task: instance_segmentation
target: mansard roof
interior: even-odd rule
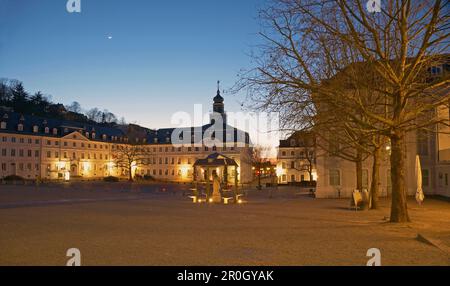
[[[24,115],[14,112],[7,112],[0,115],[0,121],[6,122],[6,129],[1,129],[0,131],[2,132],[43,136],[55,137],[59,138],[71,133],[77,131],[83,134],[83,136],[88,132],[91,140],[103,141],[112,141],[113,137],[121,138],[126,137],[126,134],[121,130],[117,128],[107,127],[97,124],[90,124],[79,122],[56,119],[46,118],[30,115]],[[19,132],[18,128],[19,124],[23,124],[23,130]],[[34,132],[34,127],[38,126],[38,132]],[[45,132],[46,126],[49,130],[48,134]],[[52,133],[54,129],[58,130],[56,134]],[[95,132],[95,139],[90,136]],[[103,135],[106,135],[106,139],[103,140]]]

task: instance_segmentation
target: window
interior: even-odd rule
[[[35,150],[35,157],[39,157],[39,150]]]
[[[6,129],[7,125],[6,122],[2,121],[0,124],[0,128],[2,129]]]
[[[432,75],[440,75],[442,72],[442,70],[440,66],[435,66],[431,67],[430,71]]]
[[[422,183],[424,187],[428,187],[429,185],[429,170],[427,169],[422,169]]]
[[[24,124],[18,124],[18,131],[23,131],[24,126],[22,125]]]
[[[47,158],[51,158],[51,151],[47,151]]]
[[[16,150],[15,149],[11,149],[11,157],[15,157],[16,153]]]
[[[35,125],[34,127],[33,125],[33,132],[36,133],[39,131],[39,127]]]
[[[3,148],[5,149],[2,149],[2,154],[1,152],[2,156],[6,156],[7,152],[7,149]]]
[[[286,156],[286,151],[282,151],[282,156]]]
[[[47,127],[45,127],[44,131],[47,135],[49,132],[49,128]]]
[[[291,161],[291,169],[295,169],[295,161]]]
[[[331,186],[340,186],[341,182],[340,181],[340,170],[330,170],[329,173],[329,182]]]

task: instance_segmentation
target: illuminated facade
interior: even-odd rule
[[[278,183],[283,184],[290,184],[305,181],[312,181],[316,180],[316,166],[315,142],[313,136],[309,133],[297,131],[290,136],[285,140],[281,140],[278,149],[278,154],[276,172],[278,179]]]
[[[172,144],[171,140],[173,129],[166,129],[152,130],[141,127],[135,128],[113,128],[100,125],[49,119],[9,112],[0,113],[0,178],[11,175],[15,175],[28,179],[60,180],[87,179],[98,179],[109,176],[128,177],[128,172],[126,168],[118,167],[116,163],[117,150],[119,146],[138,146],[144,151],[142,160],[131,167],[133,175],[150,176],[158,180],[175,181],[193,181],[193,165],[196,160],[204,158],[213,153],[218,152],[234,159],[239,165],[239,182],[245,183],[252,180],[251,166],[246,159],[251,149],[249,145],[250,141],[247,133],[227,125],[226,132],[224,127],[223,143],[216,146],[205,146],[202,141],[191,141],[192,144]],[[214,111],[225,118],[225,112],[223,106],[223,99],[218,92],[214,100]],[[202,136],[213,122],[195,129],[194,127],[187,129],[200,130]]]

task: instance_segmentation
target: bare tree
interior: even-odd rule
[[[314,0],[273,0],[273,5],[261,12],[264,26],[261,35],[265,41],[255,58],[256,68],[241,73],[237,89],[246,88],[257,104],[256,108],[281,111],[283,121],[289,126],[300,127],[310,127],[315,124],[318,100],[312,97],[320,95],[321,101],[339,106],[339,112],[345,112],[352,125],[348,130],[356,129],[371,136],[383,136],[389,139],[391,150],[390,156],[392,188],[391,222],[409,222],[406,199],[405,162],[404,144],[406,134],[420,128],[430,127],[438,123],[449,124],[436,116],[425,116],[440,105],[449,105],[449,92],[435,92],[448,86],[448,76],[429,78],[428,68],[447,62],[449,57],[443,53],[448,47],[448,14],[446,10],[447,1],[429,1],[393,0],[385,4],[380,13],[369,14],[366,8],[366,1],[358,0],[353,1],[337,0],[324,1]],[[352,84],[338,88],[325,82],[344,71]],[[369,92],[376,95],[376,104],[370,108],[366,107],[367,100],[362,100]],[[356,141],[359,145],[366,146],[368,140]]]

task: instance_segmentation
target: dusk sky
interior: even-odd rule
[[[150,128],[169,127],[172,113],[178,111],[192,112],[194,103],[202,103],[209,112],[216,89],[216,80],[222,80],[221,90],[233,87],[238,70],[250,66],[249,52],[258,39],[257,33],[259,29],[257,18],[258,8],[265,3],[261,0],[194,0],[190,1],[106,0],[81,0],[82,13],[67,13],[65,0],[42,0],[36,1],[14,0],[0,0],[0,78],[20,79],[29,92],[41,91],[50,95],[53,101],[68,104],[76,100],[86,109],[94,107],[105,108],[119,116],[124,116],[128,122],[135,122]],[[239,111],[243,95],[224,94],[226,111]]]

